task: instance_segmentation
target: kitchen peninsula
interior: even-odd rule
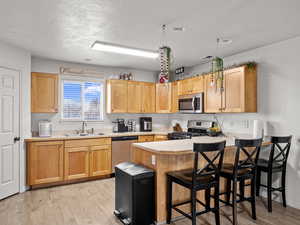
[[[156,174],[156,183],[155,187],[156,197],[156,220],[158,224],[162,223],[166,221],[166,173],[173,171],[191,168],[193,167],[193,143],[212,143],[226,140],[226,146],[224,156],[224,163],[232,163],[235,155],[235,149],[234,145],[236,137],[232,136],[228,137],[210,137],[205,136],[201,137],[195,137],[191,139],[158,142],[138,143],[132,145],[132,158],[133,162],[140,164],[155,170]],[[179,202],[190,199],[189,191],[181,186],[175,185],[173,187],[173,198],[173,202]],[[203,200],[204,198],[203,193],[200,191],[197,198]],[[221,180],[221,191],[224,190],[225,182]],[[267,145],[270,143],[266,141],[262,145]],[[187,205],[187,210],[190,210],[189,205]],[[178,214],[174,213],[174,217],[178,216]],[[241,136],[238,138],[247,138]],[[246,190],[246,195],[248,194],[248,190]]]

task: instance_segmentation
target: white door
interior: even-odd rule
[[[20,137],[19,136],[19,72],[3,68],[0,67],[0,199],[4,198],[19,192],[19,141],[13,139]]]

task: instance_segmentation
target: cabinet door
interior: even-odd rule
[[[179,97],[178,92],[178,82],[176,81],[172,83],[172,111],[171,109],[172,113],[174,113],[178,112],[178,95]]]
[[[127,111],[128,91],[127,81],[121,80],[108,80],[107,83],[107,113],[126,113]]]
[[[54,74],[32,73],[31,88],[31,111],[34,113],[54,113],[58,112],[58,75]]]
[[[152,135],[147,135],[143,136],[139,136],[138,138],[138,142],[150,142],[154,141],[154,136]]]
[[[142,82],[142,113],[155,113],[155,85],[154,83]]]
[[[142,87],[140,82],[132,81],[128,81],[128,95],[127,108],[127,112],[130,113],[140,113],[142,110],[142,104],[141,106],[142,100]]]
[[[179,95],[183,95],[192,94],[193,88],[192,79],[190,78],[182,80],[179,83]]]
[[[170,113],[171,111],[172,96],[171,87],[171,83],[164,83],[162,84],[156,84],[156,112],[159,113]]]
[[[221,112],[222,110],[222,95],[221,91],[217,90],[216,89],[214,86],[211,86],[211,80],[210,75],[206,75],[205,78],[205,100],[204,111],[207,113],[214,113]]]
[[[111,153],[111,146],[109,145],[103,146],[91,146],[90,149],[90,176],[95,176],[108,175],[112,173],[111,162],[112,162]]]
[[[28,144],[27,157],[28,185],[42,184],[61,181],[64,179],[63,169],[64,161],[63,162],[64,154],[64,148],[63,141],[49,141],[45,142],[33,142]]]
[[[87,147],[74,147],[70,148],[65,148],[65,179],[68,180],[83,178],[89,177],[89,148]]]
[[[191,79],[192,89],[192,93],[197,93],[204,92],[204,81],[203,77],[205,76],[199,76],[195,77]]]
[[[154,141],[164,141],[168,140],[168,136],[166,135],[155,135],[154,137]]]
[[[244,112],[245,106],[245,83],[244,68],[242,67],[241,67],[233,69],[227,70],[224,72],[225,77],[224,88],[225,89],[224,96],[224,105],[223,103],[224,112]]]

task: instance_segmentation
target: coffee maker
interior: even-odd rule
[[[143,132],[148,132],[152,131],[152,117],[141,117],[140,120],[140,131]]]

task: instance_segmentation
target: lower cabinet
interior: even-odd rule
[[[72,148],[65,148],[65,179],[67,180],[71,180],[76,179],[85,178],[89,177],[89,148],[87,147],[76,147]]]
[[[27,174],[28,172],[27,181],[28,185],[33,185],[49,183],[63,181],[64,179],[64,141],[50,141],[48,142],[33,142],[27,144]]]
[[[168,140],[168,136],[166,135],[155,135],[154,137],[154,141],[164,141]]]
[[[111,138],[102,138],[100,139],[87,139],[79,140],[57,141],[31,142],[27,144],[27,184],[31,186],[34,185],[51,183],[69,180],[73,180],[99,176],[111,174]]]
[[[143,136],[139,136],[138,138],[138,142],[150,142],[154,141],[154,135],[145,135]]]

